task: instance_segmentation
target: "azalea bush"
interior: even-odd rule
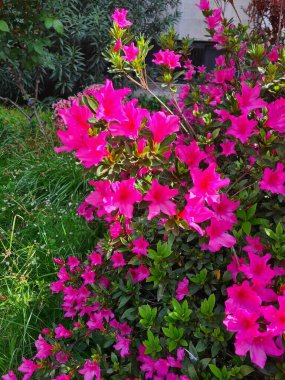
[[[285,375],[284,356],[285,307],[284,264],[285,253],[284,210],[285,188],[285,152],[284,148],[285,116],[284,84],[285,48],[261,45],[246,26],[233,24],[225,19],[221,9],[210,9],[208,0],[201,0],[198,5],[204,14],[208,32],[220,53],[213,73],[205,73],[205,67],[194,67],[187,57],[187,49],[173,50],[174,42],[170,36],[165,37],[163,49],[154,55],[153,60],[161,73],[158,79],[163,87],[169,90],[170,100],[167,104],[160,98],[161,110],[150,112],[138,105],[129,88],[115,89],[111,80],[57,106],[60,146],[57,152],[71,152],[95,179],[90,181],[90,193],[76,211],[91,225],[104,220],[107,233],[83,259],[71,255],[66,261],[59,257],[55,260],[58,266],[57,280],[51,284],[51,292],[60,294],[65,319],[60,323],[43,329],[35,344],[36,352],[32,359],[24,358],[18,370],[27,379],[127,379],[183,380],[208,379],[283,379]],[[106,54],[113,73],[125,76],[150,94],[145,58],[150,48],[149,41],[132,35],[132,24],[125,9],[118,9],[113,13],[112,43]],[[182,75],[186,83],[178,90],[176,80]],[[11,371],[2,379],[13,380],[18,377]]]

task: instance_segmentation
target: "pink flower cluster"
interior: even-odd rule
[[[271,260],[271,255],[262,253],[265,247],[260,243],[259,238],[252,238],[248,235],[247,240],[248,244],[244,248],[248,255],[248,264],[243,260],[234,257],[232,263],[228,266],[228,270],[232,272],[235,283],[238,275],[242,277],[240,282],[227,289],[228,299],[226,302],[226,318],[224,322],[228,330],[236,333],[235,340],[235,350],[238,355],[245,356],[249,351],[251,361],[262,368],[265,366],[267,355],[276,356],[280,356],[284,354],[284,349],[282,345],[282,335],[285,330],[285,292],[279,296],[271,289],[280,275],[285,275],[285,269],[280,267],[273,267],[267,262]],[[278,308],[268,303],[278,302]]]

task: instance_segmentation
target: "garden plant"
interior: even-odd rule
[[[208,32],[220,53],[213,73],[207,73],[204,67],[193,67],[184,49],[173,51],[174,42],[171,34],[165,37],[163,49],[154,55],[153,60],[161,72],[158,80],[171,96],[169,103],[161,101],[161,110],[151,112],[141,107],[128,88],[116,89],[108,78],[102,86],[93,86],[78,96],[57,106],[58,136],[62,145],[55,150],[62,155],[71,151],[93,179],[89,183],[91,192],[76,211],[92,226],[103,220],[107,232],[82,259],[71,255],[66,261],[59,256],[54,260],[58,266],[57,280],[52,283],[51,291],[61,297],[64,320],[54,326],[45,326],[35,343],[36,350],[33,358],[24,358],[16,374],[12,370],[3,376],[4,380],[24,378],[63,380],[80,379],[153,380],[248,379],[284,379],[285,288],[284,284],[285,234],[284,228],[285,172],[284,162],[285,106],[284,92],[285,48],[270,45],[247,27],[225,19],[221,8],[210,9],[208,0],[200,0],[198,5],[205,17]],[[112,42],[105,54],[112,73],[124,76],[156,98],[149,86],[145,58],[151,47],[149,40],[132,34],[132,24],[125,9],[116,9],[113,15]],[[181,76],[186,83],[179,88],[176,82]]]

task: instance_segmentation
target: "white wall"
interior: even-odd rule
[[[180,38],[181,37],[189,35],[190,38],[194,38],[196,40],[207,40],[205,27],[204,18],[200,9],[194,5],[200,1],[198,0],[181,0],[180,10],[181,14],[181,17],[179,21],[176,25],[176,30],[179,34]],[[247,23],[248,19],[242,8],[246,8],[249,4],[249,0],[234,0],[235,5],[241,18],[244,23]],[[236,22],[237,18],[235,13],[230,4],[229,3],[226,8],[226,16],[229,20],[232,16]],[[214,0],[210,0],[211,7],[216,8]]]

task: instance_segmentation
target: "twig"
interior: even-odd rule
[[[11,99],[3,97],[0,96],[0,100],[2,100],[4,102],[8,102],[12,104],[14,106],[24,115],[29,122],[31,122],[31,117],[23,111],[21,107],[11,100]]]

